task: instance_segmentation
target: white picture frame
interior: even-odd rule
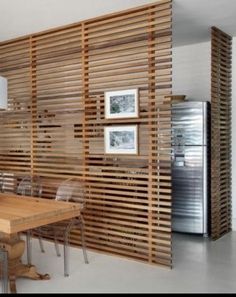
[[[137,155],[138,153],[138,126],[136,125],[124,125],[120,126],[114,126],[104,127],[104,150],[105,154],[120,154]]]
[[[105,118],[108,119],[113,119],[134,118],[138,118],[139,114],[139,106],[138,89],[128,89],[130,90],[125,90],[113,91],[105,92]]]

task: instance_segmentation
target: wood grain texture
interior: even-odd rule
[[[13,191],[21,176],[30,172],[41,177],[43,181],[43,197],[54,199],[57,186],[62,180],[72,176],[85,182],[87,205],[85,216],[86,224],[86,241],[88,247],[96,250],[128,257],[160,265],[171,266],[171,115],[170,111],[172,80],[172,24],[171,19],[172,9],[170,0],[164,0],[153,4],[93,19],[0,44],[0,74],[9,78],[10,108],[0,119],[1,138],[5,140],[0,143],[0,168],[5,174],[4,186],[9,191]],[[104,155],[104,126],[119,125],[133,124],[139,126],[139,152],[138,156],[126,155]],[[104,118],[104,92],[109,91],[132,89],[139,89],[139,118],[110,120]],[[79,246],[80,242],[78,231],[71,234],[71,243]]]
[[[232,38],[228,35],[217,28],[213,27],[212,30],[212,58],[211,97],[211,181],[211,220],[212,238],[216,240],[231,230],[232,209],[231,178],[231,99],[232,59]]]
[[[27,230],[44,225],[75,217],[80,214],[80,205],[76,203],[57,201],[40,198],[37,199],[25,196],[20,196],[9,193],[0,193],[0,231],[6,233],[11,234]]]

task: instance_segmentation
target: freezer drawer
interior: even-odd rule
[[[192,146],[186,147],[178,148],[180,147],[173,147],[172,162],[172,216],[172,230],[182,232],[203,234],[207,233],[207,179],[207,146]]]

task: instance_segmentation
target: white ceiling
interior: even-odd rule
[[[173,0],[173,42],[175,46],[196,43],[205,41],[210,40],[210,30],[211,26],[215,26],[219,28],[232,36],[236,36],[236,0]]]
[[[51,28],[64,25],[113,12],[118,11],[148,3],[156,2],[156,0],[0,0],[0,10],[1,14],[0,21],[0,41],[2,41],[29,34],[34,33]],[[215,25],[231,35],[236,36],[236,0],[173,0],[173,42],[175,46],[206,41],[210,39],[210,27]]]

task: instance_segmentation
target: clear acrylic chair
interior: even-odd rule
[[[16,191],[18,195],[30,196],[37,197],[41,197],[42,193],[42,184],[41,179],[37,176],[24,176],[17,187],[17,189]]]
[[[2,286],[2,293],[8,293],[8,252],[5,250],[1,248],[0,249],[0,274]]]
[[[2,173],[0,173],[0,192],[4,192],[4,174]]]
[[[16,194],[26,196],[41,197],[42,193],[42,184],[41,180],[38,176],[34,176],[26,175],[28,176],[24,176],[17,187]],[[27,255],[27,261],[28,265],[31,265],[32,256],[31,247],[31,234],[32,230],[27,230],[26,235]],[[42,239],[43,238],[39,237],[39,240],[42,245]]]
[[[85,188],[83,183],[79,181],[74,180],[73,178],[69,178],[61,183],[58,187],[56,194],[55,200],[59,201],[74,202],[80,203],[81,211],[79,216],[71,219],[47,225],[36,229],[36,235],[42,238],[43,236],[53,238],[54,240],[55,248],[57,256],[60,257],[61,255],[59,250],[58,239],[63,239],[64,249],[64,275],[69,277],[69,264],[68,260],[69,248],[69,237],[72,230],[79,228],[81,237],[81,244],[85,263],[88,264],[88,260],[85,241],[84,230],[85,223],[83,217],[83,212],[85,209]],[[42,252],[45,252],[41,242],[40,247]]]
[[[2,293],[8,293],[8,252],[0,247],[0,275],[2,286]],[[0,192],[4,192],[4,176],[2,172],[0,175]]]

